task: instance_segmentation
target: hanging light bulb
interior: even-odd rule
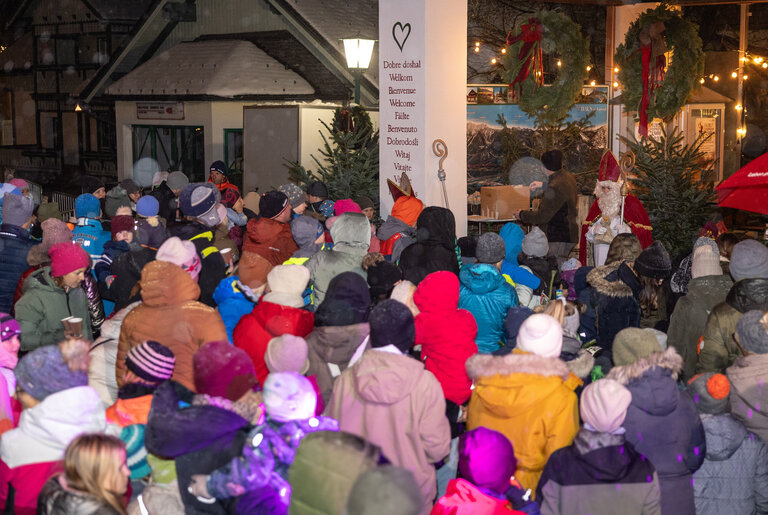
[[[620,69],[617,65],[616,67],[614,67],[613,71],[615,72],[613,73],[617,73],[621,70]]]
[[[732,78],[736,78],[738,77],[738,73],[735,71],[733,72],[732,72],[731,76]]]
[[[717,82],[720,80],[720,77],[717,75],[716,74],[713,78],[714,81]]]
[[[744,75],[743,76],[743,80],[747,80],[749,76],[746,74]]]
[[[742,103],[741,105],[740,103],[736,105],[735,108],[736,111],[741,111],[743,108]]]
[[[480,42],[478,41],[476,41],[475,44],[476,47],[479,47],[480,46]]]
[[[506,48],[502,48],[501,51],[502,54],[506,54]]]
[[[491,61],[492,64],[496,64],[497,63],[497,59],[496,58],[492,58]]]
[[[764,60],[764,58],[760,57],[757,57],[753,59],[756,64],[761,64]]]
[[[479,47],[475,47],[474,50],[475,53],[479,53],[479,49],[480,51]]]
[[[593,87],[596,85],[596,81],[595,80],[591,80],[593,81],[590,81],[590,86],[594,86]]]
[[[763,62],[761,66],[763,67],[761,68],[768,68],[768,62]]]
[[[616,81],[613,82],[613,87],[616,88],[619,86],[619,83]]]
[[[590,66],[589,64],[586,68],[586,72],[587,71],[589,72],[592,68],[591,64]]]
[[[559,67],[563,66],[562,65],[561,59],[560,61],[559,58],[556,64]]]
[[[700,78],[699,82],[701,83],[699,84],[704,84],[705,82],[705,78],[701,77],[703,78]]]

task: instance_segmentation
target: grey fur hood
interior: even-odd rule
[[[361,213],[356,213],[349,212],[341,214],[331,228],[330,233],[334,244],[333,251],[339,251],[362,255],[366,254],[370,245],[371,231],[370,224],[366,216]]]
[[[646,372],[656,367],[671,371],[672,378],[676,380],[683,365],[683,359],[673,347],[668,347],[664,352],[656,352],[645,358],[640,359],[631,365],[619,366],[613,367],[606,378],[615,380],[624,385],[629,384],[632,380],[642,378]]]
[[[617,271],[621,262],[608,265],[599,266],[591,270],[587,276],[587,282],[599,293],[610,297],[623,298],[628,298],[633,296],[632,289],[625,283],[617,278],[614,280],[608,280],[607,276]]]

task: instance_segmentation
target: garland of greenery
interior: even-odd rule
[[[637,111],[641,101],[643,89],[641,43],[639,37],[641,31],[657,22],[662,22],[665,27],[665,42],[674,54],[666,70],[663,82],[651,95],[648,111],[648,119],[658,118],[669,119],[675,115],[685,103],[697,82],[704,72],[704,53],[697,25],[684,19],[679,11],[669,9],[667,5],[662,4],[655,8],[648,10],[632,23],[626,34],[624,43],[618,46],[614,59],[620,69],[618,77],[622,86],[625,111]]]
[[[583,37],[580,26],[563,13],[545,10],[534,14],[544,28],[541,43],[543,54],[556,52],[560,59],[561,66],[554,82],[548,87],[539,87],[532,72],[522,84],[522,92],[518,104],[522,110],[532,116],[542,114],[543,119],[547,124],[556,125],[565,118],[581,93],[584,83],[588,76],[587,67],[590,61],[589,38]],[[507,47],[504,59],[505,71],[502,78],[509,83],[516,77],[523,63],[517,56],[524,42],[519,42]],[[517,26],[515,32],[519,33],[521,27]]]

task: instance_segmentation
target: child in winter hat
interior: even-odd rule
[[[193,360],[195,388],[198,393],[216,397],[226,398],[231,401],[236,401],[252,390],[258,383],[253,362],[247,353],[241,349],[232,346],[226,341],[215,341],[204,344],[195,354]]]
[[[267,508],[262,500],[260,507],[272,513],[286,513],[290,500],[291,488],[287,480],[288,471],[300,443],[306,434],[317,431],[338,431],[338,421],[328,417],[314,417],[316,395],[308,379],[295,372],[277,372],[269,375],[264,385],[263,398],[266,416],[249,432],[243,454],[208,475],[194,475],[189,490],[191,494],[207,499],[224,499],[267,488],[271,489],[273,505]],[[253,512],[238,504],[244,512]]]
[[[306,209],[308,200],[307,196],[301,188],[295,184],[289,183],[278,186],[277,191],[281,192],[286,196],[295,215],[302,215]]]
[[[136,231],[136,240],[141,244],[156,249],[160,247],[167,237],[165,225],[158,215],[159,211],[159,203],[157,199],[151,195],[147,195],[140,198],[136,205],[139,218]]]
[[[694,249],[691,270],[691,278],[694,279],[700,277],[718,275],[722,275],[723,273],[718,252],[713,250],[710,246],[705,245]]]
[[[768,247],[755,240],[750,239],[737,243],[733,248],[730,260],[730,273],[735,282],[747,278],[768,278]]]
[[[562,348],[562,343],[563,333],[561,324],[551,316],[543,313],[538,313],[530,316],[521,324],[516,341],[516,348],[522,351],[528,352],[539,356],[551,358],[559,358]]]
[[[529,492],[525,492],[514,478],[517,462],[512,443],[502,433],[483,427],[479,427],[463,434],[459,440],[459,457],[458,468],[461,478],[450,480],[445,495],[439,499],[431,513],[435,515],[482,513],[539,513],[532,500]]]
[[[544,296],[549,299],[555,298],[557,289],[561,282],[560,268],[556,257],[549,254],[549,246],[547,238],[544,232],[538,227],[533,227],[530,232],[525,235],[522,241],[521,250],[522,251],[518,259],[518,265],[529,268],[540,281],[539,286],[532,291],[535,296]]]
[[[88,385],[88,357],[89,345],[85,340],[69,339],[55,345],[48,345],[35,349],[24,356],[18,363],[14,371],[19,388],[37,402],[42,401],[50,395],[71,388]]]
[[[706,452],[703,464],[693,475],[694,498],[697,515],[718,515],[722,513],[760,513],[760,499],[768,499],[768,485],[761,479],[766,477],[768,451],[765,443],[728,412],[734,401],[730,383],[726,375],[710,372],[694,376],[688,383],[687,389],[694,401],[706,434]]]
[[[11,397],[15,395],[16,387],[16,379],[13,371],[18,362],[18,353],[20,346],[19,336],[22,332],[17,321],[7,313],[0,313],[0,377],[0,413],[0,434],[14,427],[15,416],[13,406],[18,402],[13,402]],[[15,411],[20,412],[20,405]]]
[[[102,256],[94,262],[94,271],[98,280],[104,282],[109,286],[113,277],[109,280],[111,265],[118,256],[131,250],[130,244],[133,242],[134,236],[135,222],[132,216],[124,215],[118,215],[111,219],[110,226],[112,239],[104,243]]]
[[[87,269],[91,263],[89,255],[78,244],[71,242],[65,242],[56,244],[50,247],[48,253],[51,260],[51,277],[61,277],[80,269]]]
[[[197,282],[202,267],[202,263],[198,255],[195,247],[193,243],[187,240],[183,240],[174,236],[166,240],[159,248],[156,255],[156,260],[170,262],[179,266],[183,269]]]
[[[321,391],[317,382],[316,375],[306,376],[310,366],[308,355],[308,345],[304,338],[288,334],[286,334],[271,339],[268,344],[264,359],[270,374],[286,372],[295,372],[306,377],[310,382],[316,394],[316,415],[320,415],[324,410],[325,406]]]
[[[131,481],[143,478],[149,475],[152,471],[147,460],[148,454],[144,444],[145,424],[133,424],[124,427],[120,435],[120,439],[124,442],[126,449],[126,462],[130,471],[130,477]]]
[[[1,219],[3,224],[11,225],[21,227],[31,220],[34,209],[34,201],[30,198],[9,193],[5,193],[3,199],[1,214]]]
[[[297,265],[279,265],[270,270],[267,276],[267,280],[268,292],[263,296],[263,300],[269,302],[290,307],[299,308],[305,306],[304,301],[303,294],[309,282],[310,276],[310,272],[305,266]]]
[[[541,513],[615,513],[615,506],[622,506],[621,513],[659,513],[660,491],[658,475],[650,462],[625,441],[623,424],[632,400],[632,393],[619,382],[611,379],[601,379],[585,387],[581,397],[580,412],[584,424],[572,444],[556,451],[550,456],[537,487],[536,500],[541,506]]]
[[[751,310],[746,313],[740,318],[736,328],[736,334],[740,345],[744,351],[755,354],[768,354],[768,318],[765,312],[757,310]]]

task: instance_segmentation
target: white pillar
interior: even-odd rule
[[[456,219],[458,235],[466,235],[466,74],[467,52],[467,0],[386,0],[379,3],[380,179],[381,217],[387,218],[393,203],[386,181],[405,171],[410,178],[416,195],[427,206],[444,206],[443,193],[437,174],[439,159],[431,152],[434,139],[442,139],[448,147],[448,155],[443,164],[447,176],[446,185],[450,207]]]

